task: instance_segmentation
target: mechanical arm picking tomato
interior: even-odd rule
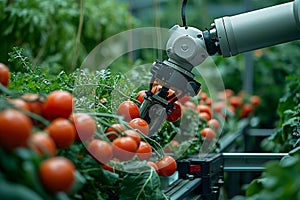
[[[185,96],[194,96],[199,93],[201,86],[194,78],[192,71],[194,67],[200,65],[209,56],[218,54],[224,57],[228,57],[236,55],[240,53],[262,48],[300,39],[300,0],[296,0],[286,3],[236,15],[215,19],[210,28],[203,31],[193,27],[186,26],[184,11],[186,0],[184,0],[182,12],[183,26],[175,25],[170,30],[170,36],[166,46],[166,51],[169,58],[167,60],[154,62],[151,69],[152,76],[149,89],[146,93],[144,100],[140,108],[140,114],[150,125],[150,133],[154,133],[160,126],[163,121],[174,109],[174,102]],[[153,88],[159,85],[162,86],[157,90],[153,92]]]

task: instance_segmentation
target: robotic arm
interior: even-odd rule
[[[218,53],[226,57],[234,56],[240,53],[271,46],[278,44],[300,39],[300,0],[295,0],[295,1],[279,5],[237,15],[234,16],[215,19],[209,30],[202,31],[189,27],[180,27],[177,25],[171,28],[171,35],[167,45],[167,51],[169,58],[176,62],[185,62],[195,66],[201,64],[207,56],[206,51],[210,56]]]
[[[192,96],[196,95],[200,90],[201,84],[194,80],[194,76],[192,73],[192,69],[203,62],[208,56],[218,54],[224,57],[228,57],[236,55],[240,53],[300,39],[300,0],[295,0],[291,2],[275,6],[249,12],[233,16],[215,19],[209,30],[201,31],[193,27],[181,27],[177,24],[170,29],[170,37],[166,46],[166,51],[169,59],[162,62],[158,61],[154,62],[151,70],[152,78],[148,92],[146,92],[145,100],[140,108],[141,117],[150,123],[150,133],[156,131],[167,114],[171,113],[174,108],[174,102],[185,95]],[[152,88],[158,84],[162,86],[158,93],[151,92]],[[169,90],[173,91],[172,99],[169,95]]]

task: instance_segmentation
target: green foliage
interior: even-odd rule
[[[120,193],[120,199],[124,200],[139,199],[152,199],[159,200],[166,199],[168,198],[164,196],[161,191],[160,180],[158,175],[152,167],[151,170],[139,173],[124,173],[126,174],[121,173],[120,176],[121,180]],[[130,185],[134,185],[136,187],[127,187]],[[146,166],[147,165],[145,161],[144,166]]]
[[[9,60],[12,64],[18,68],[18,72],[11,73],[9,88],[16,91],[20,91],[22,94],[27,93],[38,93],[43,95],[48,94],[52,91],[57,90],[61,90],[59,89],[66,90],[72,92],[75,79],[75,73],[71,74],[68,74],[62,71],[56,76],[50,74],[47,70],[49,68],[45,68],[33,67],[33,66],[29,58],[25,56],[25,50],[20,48],[14,47],[12,52],[9,53],[10,58]]]
[[[38,170],[39,163],[44,159],[31,150],[30,149],[20,148],[13,152],[9,152],[4,150],[0,148],[1,157],[0,160],[0,183],[1,187],[0,191],[1,199],[32,199],[37,200],[41,199],[48,200],[70,200],[65,194],[53,194],[49,193],[44,189],[40,183],[39,179]]]
[[[294,155],[285,157],[280,161],[275,161],[271,162],[267,165],[265,170],[260,178],[253,181],[248,188],[246,193],[247,197],[237,197],[233,200],[271,200],[294,199],[299,199],[300,197],[299,185],[300,175],[300,156],[299,151]]]
[[[287,78],[289,82],[286,92],[279,102],[278,111],[280,118],[279,126],[275,133],[268,138],[263,142],[262,146],[265,150],[269,151],[278,152],[286,152],[291,150],[296,147],[300,146],[300,103],[299,105],[300,99],[300,76],[291,76]]]
[[[4,61],[8,59],[7,54],[14,46],[19,46],[25,49],[28,57],[36,64],[49,67],[52,71],[53,67],[59,72],[62,68],[66,71],[69,72],[77,68],[89,52],[98,44],[112,35],[126,29],[136,23],[129,13],[126,4],[122,4],[116,0],[108,1],[100,0],[94,1],[90,0],[80,4],[81,1],[65,0],[67,1],[53,0],[47,0],[43,1],[35,0],[16,0],[12,1],[4,0],[0,0],[0,37],[2,42],[0,49],[1,53],[0,60]],[[79,19],[83,19],[81,25]]]

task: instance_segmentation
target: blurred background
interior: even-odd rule
[[[169,28],[176,24],[181,24],[181,0],[75,0],[42,0],[0,0],[0,62],[7,64],[13,72],[21,70],[14,66],[10,66],[8,53],[16,46],[24,48],[26,54],[35,65],[39,66],[54,75],[62,71],[71,72],[80,67],[84,59],[94,47],[109,37],[126,30],[142,27],[158,27]],[[255,126],[262,128],[274,128],[278,120],[278,115],[276,111],[279,99],[284,92],[286,76],[293,74],[299,74],[300,70],[297,66],[300,62],[300,42],[296,41],[243,54],[230,58],[224,58],[217,56],[212,56],[222,75],[226,87],[236,92],[243,90],[251,94],[260,95],[263,104],[255,112],[259,119]],[[271,0],[267,1],[255,0],[189,0],[186,10],[187,25],[196,27],[202,30],[209,27],[215,18],[232,15],[251,10],[286,2],[288,0]],[[157,57],[157,50],[150,50],[124,56],[112,64],[112,68],[119,72],[126,71],[126,67],[140,63],[152,63]]]

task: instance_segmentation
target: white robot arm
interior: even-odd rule
[[[208,56],[218,54],[224,57],[228,57],[236,55],[240,53],[300,39],[300,0],[293,0],[295,1],[233,16],[220,18],[215,20],[210,29],[201,31],[193,27],[182,27],[178,25],[173,26],[170,30],[170,36],[166,46],[166,51],[169,58],[162,62],[158,61],[154,62],[151,69],[152,77],[149,89],[146,93],[145,100],[140,108],[140,116],[150,123],[150,132],[154,133],[159,127],[163,119],[163,113],[170,113],[174,107],[173,103],[185,95],[194,96],[200,92],[201,84],[195,80],[192,71],[194,67],[200,65]],[[158,93],[152,93],[151,88],[158,83],[163,86]],[[174,93],[172,98],[168,97],[168,89],[172,89]]]
[[[282,4],[233,16],[216,19],[209,30],[201,31],[192,27],[181,27],[177,25],[171,28],[171,34],[167,46],[167,52],[171,62],[178,63],[179,66],[184,63],[188,63],[194,66],[201,64],[208,55],[220,54],[225,57],[228,57],[236,55],[240,53],[271,46],[278,44],[300,39],[300,0],[295,0],[292,2]]]

